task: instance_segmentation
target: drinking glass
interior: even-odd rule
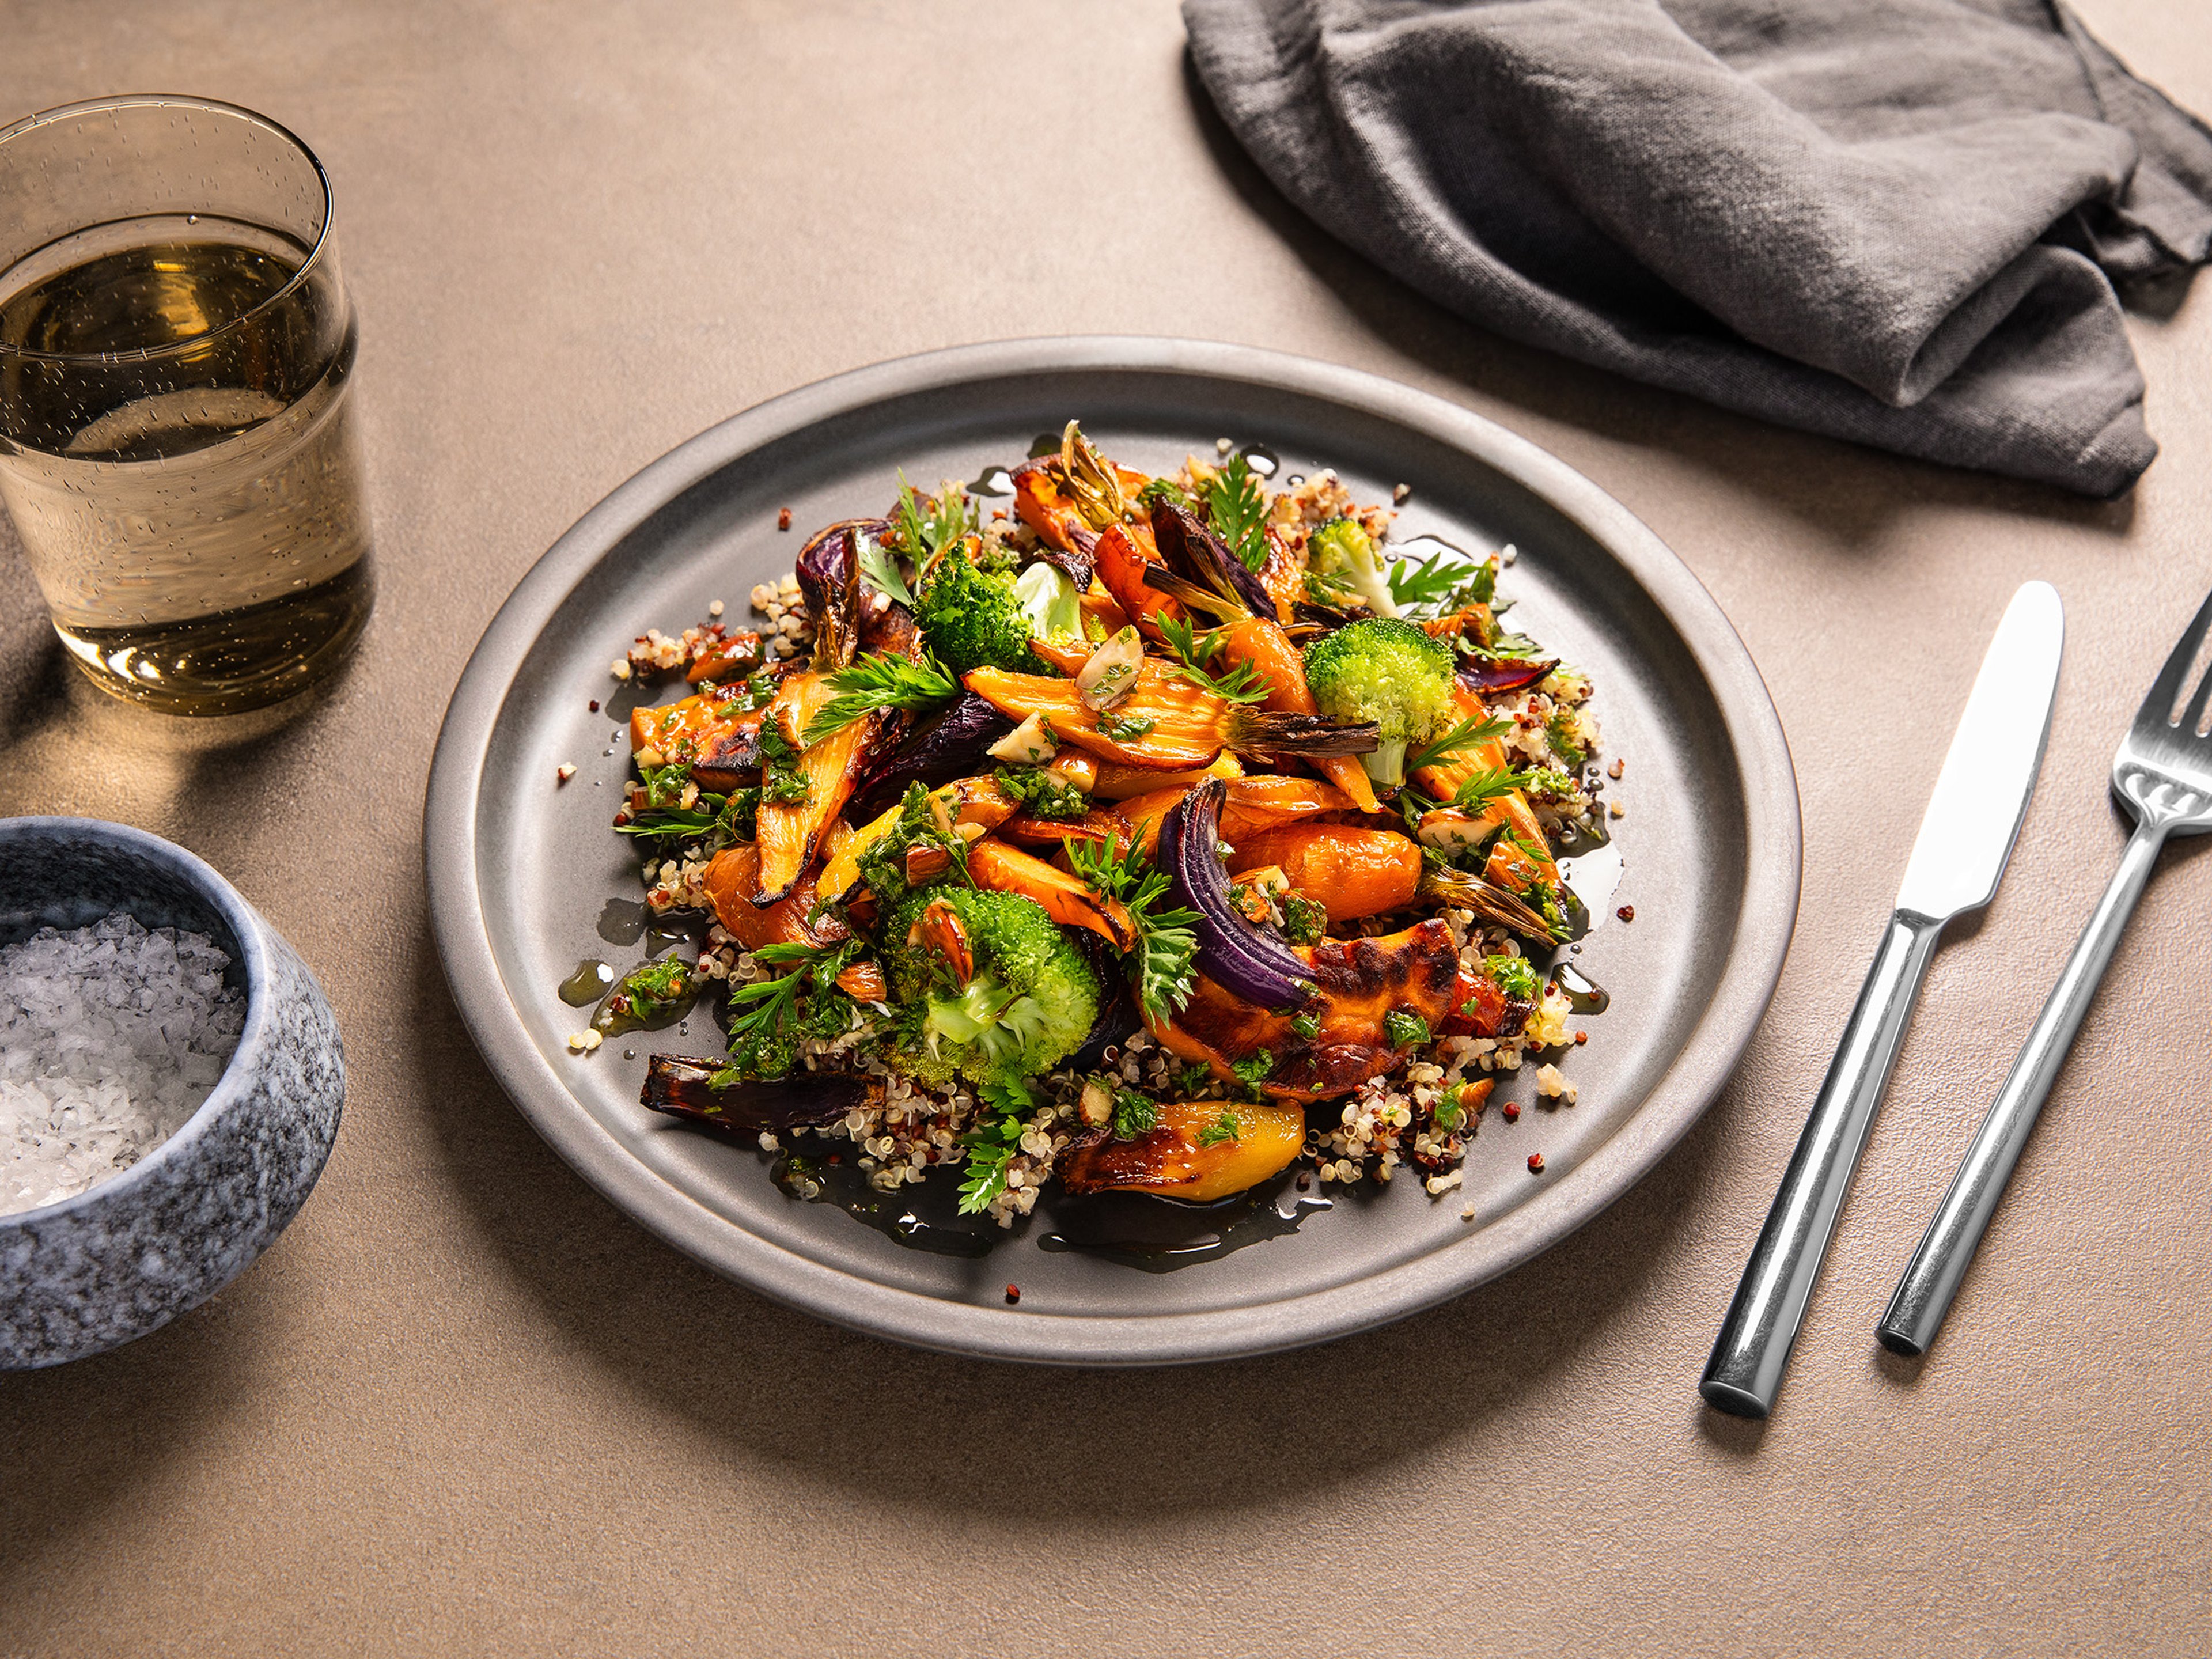
[[[92,680],[112,694],[168,713],[215,714],[258,708],[295,695],[336,669],[357,641],[374,602],[371,540],[351,390],[357,331],[337,257],[330,183],[317,157],[282,126],[245,108],[181,96],[131,94],[47,110],[0,131],[0,489],[64,648]]]

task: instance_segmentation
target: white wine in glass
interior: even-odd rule
[[[357,337],[330,233],[328,185],[313,156],[280,129],[245,112],[175,99],[125,99],[50,112],[0,134],[0,223],[27,179],[56,182],[56,162],[119,148],[130,166],[102,169],[106,200],[87,204],[68,189],[49,188],[46,224],[10,233],[0,275],[0,489],[65,648],[93,680],[114,694],[176,714],[234,713],[288,698],[324,677],[348,656],[368,619],[374,595],[369,527],[350,391]],[[190,183],[209,210],[116,212],[118,206],[180,207],[159,182],[181,123],[202,151]],[[82,215],[94,222],[21,245]]]

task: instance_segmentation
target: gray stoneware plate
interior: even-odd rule
[[[777,398],[703,433],[640,472],[586,515],[541,559],[496,615],[456,689],[436,751],[425,821],[434,924],[454,997],[489,1066],[547,1141],[610,1200],[672,1245],[753,1289],[848,1326],[926,1347],[1006,1358],[1088,1365],[1189,1363],[1275,1350],[1341,1336],[1446,1300],[1536,1255],[1621,1196],[1704,1112],[1736,1064],[1773,992],[1796,917],[1801,854],[1797,796],[1784,737],[1758,672],[1712,598],[1656,536],[1594,484],[1533,445],[1441,399],[1355,371],[1248,348],[1163,339],[1095,337],[1004,343],[947,350],[861,369]],[[686,1035],[640,1033],[580,1059],[564,1043],[584,1020],[556,991],[582,957],[629,963],[596,932],[605,900],[640,896],[631,851],[608,829],[628,752],[609,738],[625,702],[608,666],[648,624],[675,631],[720,598],[741,622],[753,583],[787,572],[808,529],[881,510],[902,472],[924,484],[1019,461],[1036,437],[1077,416],[1108,453],[1163,471],[1224,435],[1274,451],[1286,475],[1333,465],[1363,501],[1410,483],[1398,536],[1432,533],[1473,550],[1513,542],[1521,554],[1502,586],[1519,627],[1594,674],[1607,753],[1627,757],[1616,837],[1626,870],[1576,961],[1613,999],[1569,1065],[1581,1102],[1504,1123],[1495,1103],[1532,1096],[1528,1075],[1501,1086],[1467,1160],[1465,1190],[1432,1201],[1411,1178],[1306,1217],[1297,1231],[1165,1273],[1041,1244],[1043,1212],[980,1261],[907,1249],[832,1206],[787,1198],[759,1154],[658,1118],[637,1103],[647,1052],[720,1052],[703,1006]]]

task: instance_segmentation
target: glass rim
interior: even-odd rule
[[[319,156],[294,132],[270,117],[240,106],[190,94],[141,93],[111,94],[51,107],[0,127],[0,159],[9,140],[64,119],[120,109],[174,107],[204,111],[241,118],[271,132],[302,156],[313,170],[322,198],[322,219],[314,243],[290,279],[248,310],[215,328],[158,346],[106,352],[52,352],[0,343],[0,360],[64,365],[109,365],[154,362],[201,350],[289,299],[313,276],[331,239],[335,221],[335,198],[330,178]],[[112,221],[99,221],[79,227],[73,235]]]

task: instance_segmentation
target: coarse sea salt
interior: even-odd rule
[[[0,1215],[58,1201],[130,1167],[179,1129],[212,1091],[240,1038],[246,1007],[244,996],[222,981],[230,957],[206,935],[166,927],[149,931],[129,915],[117,914],[73,932],[49,928],[0,951]]]

